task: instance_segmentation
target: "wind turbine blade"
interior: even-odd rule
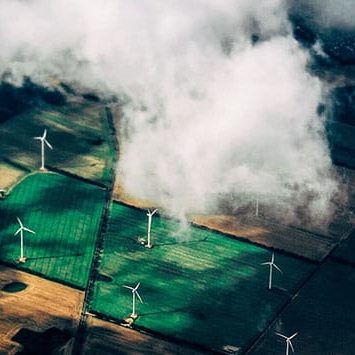
[[[138,287],[139,289],[140,283],[140,282],[135,286],[134,291],[137,291]]]
[[[53,148],[51,144],[45,139],[44,141],[48,147],[52,150],[53,150]]]
[[[26,227],[23,227],[24,230],[33,234],[36,234],[34,231]]]
[[[139,291],[135,291],[135,293],[142,304],[143,304],[143,301],[141,297],[138,292]]]
[[[291,336],[289,338],[290,340],[294,338],[298,333],[297,331],[296,333],[295,333]]]
[[[159,209],[155,209],[152,213],[153,216],[158,210]]]
[[[22,228],[21,227],[14,233],[14,237],[15,236],[20,232]]]
[[[275,256],[273,252],[272,254],[271,263],[274,263]]]
[[[21,227],[22,229],[23,225],[19,217],[16,217],[17,220]]]
[[[133,291],[134,289],[135,288],[125,285],[123,285],[123,287],[129,289]]]
[[[272,264],[274,268],[275,267],[280,273],[283,273],[281,269],[275,264],[274,263]]]
[[[272,263],[270,262],[265,262],[263,263],[259,264],[261,265],[269,265]]]
[[[38,140],[42,140],[42,137],[33,137],[33,139]]]
[[[275,334],[285,339],[288,339],[286,336],[280,333],[278,333],[276,332]]]
[[[43,139],[45,140],[47,134],[47,130],[45,128],[44,131],[42,138]]]
[[[291,341],[288,339],[287,341],[289,344],[292,351],[293,352],[294,352],[294,348]]]

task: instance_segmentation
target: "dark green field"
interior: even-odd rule
[[[355,245],[355,231],[353,231],[350,235],[335,251],[332,255],[333,258],[342,262],[346,264],[349,264],[353,266],[355,265],[355,255],[354,251]]]
[[[28,176],[14,188],[6,199],[0,201],[0,259],[6,262],[13,263],[19,257],[20,249],[20,235],[14,236],[14,232],[18,229],[17,216],[21,219],[25,226],[35,231],[36,235],[25,233],[24,239],[25,255],[28,259],[25,264],[18,264],[23,269],[27,269],[53,279],[65,282],[81,288],[86,286],[96,238],[98,233],[105,197],[105,190],[77,180],[53,173],[37,173]]]
[[[111,131],[103,104],[93,103],[83,100],[69,101],[63,106],[42,105],[38,107],[33,107],[0,123],[2,138],[0,142],[0,160],[5,159],[11,163],[26,167],[31,170],[37,170],[40,166],[40,143],[32,137],[41,136],[45,127],[48,132],[47,138],[55,150],[51,150],[46,147],[45,160],[47,166],[55,167],[74,174],[99,182],[106,184],[110,182],[113,161],[116,154],[110,138]]]
[[[251,353],[253,355],[270,355],[285,354],[285,342],[274,334],[280,332],[289,336],[297,332],[299,333],[292,342],[295,349],[295,354],[304,355],[316,355],[320,354],[335,355],[354,355],[355,326],[353,316],[355,312],[355,273],[353,267],[328,260],[311,279],[302,290],[299,295],[279,318],[273,327]]]
[[[119,319],[129,316],[131,312],[131,292],[121,286],[125,284],[132,286],[141,281],[140,292],[145,304],[138,304],[139,317],[135,324],[159,333],[213,349],[221,350],[227,345],[243,349],[257,336],[274,317],[300,283],[312,269],[314,265],[283,255],[276,255],[276,263],[284,270],[284,275],[275,272],[275,291],[267,291],[268,267],[259,264],[270,259],[271,251],[206,230],[193,227],[183,228],[175,222],[157,216],[153,218],[152,236],[155,247],[149,250],[137,243],[137,237],[145,236],[147,221],[146,212],[114,203],[112,209],[112,214],[108,232],[105,238],[104,252],[99,273],[112,278],[111,282],[107,280],[96,281],[92,310]]]

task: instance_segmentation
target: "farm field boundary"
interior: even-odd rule
[[[95,244],[95,249],[90,268],[88,282],[85,293],[78,329],[73,348],[73,354],[81,354],[88,328],[88,312],[93,295],[95,282],[96,281],[102,253],[103,252],[104,240],[110,215],[112,201],[112,197],[116,176],[117,154],[113,156],[110,174],[111,178],[107,187],[106,188],[105,202],[100,223],[100,227]],[[116,139],[116,134],[111,111],[108,107],[105,107],[105,111],[107,118],[108,125],[110,129],[109,140],[110,138],[110,146],[114,147],[114,151],[118,150],[118,143]]]

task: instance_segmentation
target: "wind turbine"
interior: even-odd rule
[[[147,237],[147,242],[146,247],[148,248],[152,248],[151,239],[151,232],[152,216],[159,210],[157,209],[153,210],[152,213],[148,208],[147,212],[148,211],[147,215],[148,217]]]
[[[289,351],[290,347],[293,353],[294,351],[294,350],[291,340],[292,339],[299,333],[297,332],[292,335],[293,336],[288,337],[280,333],[274,333],[277,335],[285,339],[286,343],[286,355],[289,355]]]
[[[269,265],[269,278],[268,289],[271,290],[272,288],[272,284],[273,268],[274,268],[280,272],[281,274],[282,272],[282,270],[274,263],[275,257],[273,252],[272,254],[271,260],[272,261],[263,263],[260,265]]]
[[[136,312],[136,296],[137,296],[140,302],[143,303],[143,301],[141,297],[138,292],[138,289],[140,285],[140,281],[135,287],[132,287],[125,285],[122,286],[124,287],[131,290],[132,294],[132,312],[131,317],[132,319],[136,319],[138,316]]]
[[[48,142],[46,138],[47,134],[47,130],[45,129],[44,128],[44,132],[42,136],[38,137],[34,137],[35,140],[40,140],[41,142],[41,166],[40,170],[45,170],[45,164],[44,153],[45,143],[52,151],[53,149],[53,148],[49,142]]]
[[[16,217],[20,227],[14,234],[14,236],[15,236],[20,233],[21,246],[20,257],[18,260],[20,263],[24,263],[26,261],[26,257],[24,257],[24,240],[23,242],[24,231],[31,232],[29,233],[35,234],[35,232],[28,228],[24,226],[19,217]]]

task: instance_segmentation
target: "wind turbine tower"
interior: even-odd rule
[[[154,214],[159,210],[157,209],[153,210],[152,213],[148,208],[148,214],[147,212],[148,219],[147,236],[147,242],[146,247],[148,248],[152,248],[151,239],[151,232],[152,218]]]
[[[17,260],[21,263],[23,263],[26,261],[26,257],[24,257],[24,231],[31,232],[29,233],[35,234],[35,232],[28,228],[24,226],[19,217],[16,217],[20,227],[14,234],[14,236],[15,236],[20,233],[20,238],[21,242],[20,247],[20,258]]]
[[[273,269],[274,268],[280,272],[281,274],[282,272],[282,270],[275,264],[274,259],[275,261],[275,256],[273,252],[272,254],[271,260],[272,261],[263,263],[260,265],[269,265],[269,278],[268,289],[270,290],[272,289],[272,285]]]
[[[45,169],[45,159],[44,155],[45,145],[47,145],[52,151],[53,149],[53,148],[46,138],[47,134],[47,130],[45,128],[43,135],[38,137],[34,137],[35,140],[40,140],[41,142],[41,165],[40,170],[44,171]]]
[[[132,312],[131,317],[132,319],[136,319],[138,316],[136,312],[136,297],[138,298],[141,303],[143,303],[143,301],[141,297],[138,292],[138,289],[140,285],[140,281],[135,287],[132,287],[125,285],[122,286],[124,287],[131,290],[132,294]]]

